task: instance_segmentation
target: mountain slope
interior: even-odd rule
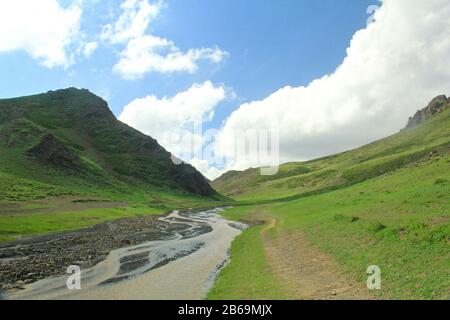
[[[266,200],[301,196],[346,186],[389,173],[406,166],[412,165],[419,160],[432,154],[436,155],[450,153],[450,102],[443,95],[434,99],[428,107],[418,112],[421,116],[415,116],[416,121],[410,120],[409,128],[404,130],[397,134],[356,149],[339,154],[307,162],[297,162],[285,164],[281,166],[278,174],[273,176],[261,176],[258,169],[251,169],[241,172],[228,172],[211,183],[217,191],[233,198],[241,200]]]
[[[410,128],[392,136],[351,151],[313,161],[282,165],[280,175],[262,178],[256,169],[228,173],[213,183],[217,187],[247,201],[239,202],[244,205],[228,209],[223,213],[228,219],[250,221],[267,221],[266,225],[260,225],[247,231],[233,242],[230,264],[223,270],[209,297],[215,299],[283,298],[288,299],[347,299],[347,293],[360,287],[363,293],[378,299],[450,299],[450,254],[450,107],[448,103],[436,112],[421,111],[420,121]],[[381,272],[381,290],[367,290],[368,266],[377,266]],[[350,276],[341,287],[330,281],[323,281],[330,273],[337,280],[343,275]],[[332,273],[329,261],[324,255],[336,263],[337,267]],[[316,250],[312,256],[304,255],[312,250]]]
[[[135,194],[144,199],[156,193],[181,194],[200,196],[218,196],[207,181],[198,171],[188,164],[175,165],[171,159],[171,154],[159,145],[157,141],[118,121],[108,107],[105,101],[84,89],[70,88],[27,97],[0,100],[0,176],[3,183],[0,183],[0,201],[26,200],[54,196],[73,194],[99,195],[105,197],[129,197]]]

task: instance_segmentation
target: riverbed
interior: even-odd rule
[[[60,299],[99,300],[150,299],[163,300],[204,299],[211,288],[219,272],[227,263],[229,259],[229,251],[233,239],[245,229],[246,225],[224,219],[220,214],[221,208],[195,212],[183,212],[175,211],[166,216],[158,218],[160,223],[156,223],[154,228],[163,228],[165,232],[154,231],[158,236],[151,240],[134,245],[121,247],[110,252],[105,259],[94,266],[81,270],[81,289],[69,289],[66,284],[70,274],[61,276],[49,277],[27,285],[21,290],[14,290],[6,294],[6,299]]]

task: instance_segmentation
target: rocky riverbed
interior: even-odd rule
[[[78,265],[82,268],[87,268],[95,265],[106,258],[111,250],[155,240],[171,239],[175,229],[178,233],[190,228],[186,225],[179,223],[169,223],[152,216],[145,217],[127,218],[101,224],[92,227],[74,231],[33,237],[0,245],[0,291],[12,289],[23,289],[25,285],[52,276],[65,274],[68,266],[73,265]]]
[[[178,298],[200,299],[206,294],[213,282],[217,273],[227,260],[227,253],[234,237],[247,227],[243,224],[227,221],[219,215],[221,208],[194,212],[173,212],[163,217],[154,217],[150,216],[122,219],[75,231],[41,236],[13,242],[0,246],[0,287],[4,297],[11,299],[168,299]],[[67,268],[72,265],[78,265],[82,269],[83,281],[83,291],[70,291],[66,286]]]

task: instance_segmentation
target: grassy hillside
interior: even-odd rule
[[[280,175],[272,177],[259,177],[255,169],[226,175],[213,183],[219,189],[255,204],[235,207],[224,212],[228,218],[238,220],[275,221],[272,233],[274,239],[290,235],[303,235],[311,246],[332,257],[337,263],[341,272],[364,289],[367,278],[366,270],[369,265],[378,265],[382,272],[382,289],[366,293],[376,298],[421,299],[450,299],[450,108],[415,126],[390,137],[348,152],[304,163],[293,163],[282,166]],[[224,271],[210,294],[211,299],[230,299],[268,296],[267,287],[275,288],[276,298],[298,298],[289,287],[297,280],[285,276],[293,273],[277,274],[269,248],[272,244],[256,228],[237,239],[233,245],[232,262]],[[232,280],[249,274],[245,283]],[[299,260],[290,265],[295,268],[301,268],[303,262]],[[290,243],[289,247],[296,248],[299,243]]]
[[[278,174],[273,176],[260,176],[260,169],[250,169],[243,172],[229,172],[212,182],[213,187],[219,192],[235,199],[253,201],[277,199],[324,191],[347,186],[389,173],[418,161],[426,157],[431,153],[447,153],[450,143],[450,107],[443,112],[438,114],[434,117],[419,126],[402,131],[392,136],[351,151],[311,161],[285,164],[281,166]]]
[[[198,171],[188,164],[176,165],[172,162],[170,153],[160,146],[157,141],[118,121],[108,107],[105,101],[86,90],[70,88],[32,96],[0,100],[0,217],[3,221],[0,225],[0,239],[8,239],[17,235],[29,233],[26,228],[16,228],[19,221],[23,225],[28,224],[16,216],[19,214],[27,214],[29,207],[37,206],[46,207],[53,212],[55,199],[62,198],[67,200],[63,203],[58,202],[59,213],[70,212],[76,201],[104,201],[103,207],[108,207],[108,201],[115,200],[115,204],[110,203],[109,207],[125,207],[129,205],[152,208],[164,213],[167,208],[204,205],[224,200],[211,187],[208,182]],[[42,228],[42,231],[57,230],[85,225],[73,214],[73,221],[68,224],[63,223],[64,219],[55,218],[53,228]],[[94,209],[97,207],[86,202],[82,210]],[[105,214],[105,218],[111,218],[111,214]],[[32,232],[39,232],[39,228],[34,228]],[[41,207],[40,214],[46,211]]]
[[[128,193],[132,190],[168,190],[205,196],[216,195],[205,178],[191,166],[186,164],[178,166],[172,163],[170,154],[153,139],[131,128],[117,120],[102,99],[85,90],[71,88],[38,95],[13,99],[0,100],[0,172],[6,173],[11,177],[31,180],[47,185],[54,185],[63,195],[69,191],[108,192],[119,194]],[[2,193],[5,197],[1,200],[17,200],[8,198]],[[41,188],[32,188],[38,192]]]

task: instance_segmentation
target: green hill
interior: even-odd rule
[[[219,192],[236,199],[252,201],[258,200],[269,200],[313,194],[347,186],[390,173],[403,167],[410,166],[431,154],[447,154],[450,147],[450,102],[445,97],[441,96],[432,101],[428,107],[418,112],[414,118],[415,123],[420,125],[412,126],[408,123],[408,128],[392,136],[350,151],[307,162],[295,162],[281,165],[277,175],[269,176],[260,176],[260,170],[255,168],[240,172],[233,171],[226,173],[212,182],[212,186]],[[419,117],[423,114],[428,114],[430,117]],[[445,100],[445,108],[441,105]],[[409,122],[413,122],[412,117]]]
[[[175,195],[183,197],[218,197],[217,193],[212,189],[208,182],[198,171],[188,164],[175,165],[171,159],[171,154],[159,145],[157,141],[118,121],[108,107],[105,101],[86,90],[71,88],[63,90],[53,91],[42,94],[17,98],[0,100],[0,203],[39,199],[50,197],[73,195],[94,196],[110,199],[119,199],[126,200],[135,199],[145,202],[158,201],[159,195]]]
[[[345,297],[339,291],[333,295],[325,290],[325,295],[315,294],[329,284],[320,282],[322,274],[345,275],[348,283],[370,297],[386,299],[450,299],[450,107],[449,100],[435,99],[428,107],[418,112],[408,123],[408,128],[392,136],[351,151],[307,162],[282,165],[278,175],[268,177],[260,176],[257,169],[228,173],[212,183],[218,190],[243,201],[243,205],[224,211],[228,219],[266,221],[266,225],[249,229],[234,241],[231,253],[231,263],[224,269],[209,296],[212,299],[276,299],[280,298],[299,299],[339,299]],[[382,290],[366,290],[367,268],[374,265],[381,269]],[[314,269],[305,267],[304,252],[316,252]],[[330,272],[329,264],[320,262],[324,253],[339,266]],[[303,284],[308,284],[308,276],[315,276],[313,283],[315,289],[310,292],[301,289]],[[437,100],[440,105],[436,108],[432,107]]]
[[[0,241],[7,241],[25,235],[79,228],[122,217],[144,214],[160,214],[172,209],[203,206],[220,205],[225,198],[212,189],[207,180],[194,168],[187,164],[175,165],[170,154],[153,139],[117,120],[105,101],[84,89],[69,88],[26,97],[0,100]]]

